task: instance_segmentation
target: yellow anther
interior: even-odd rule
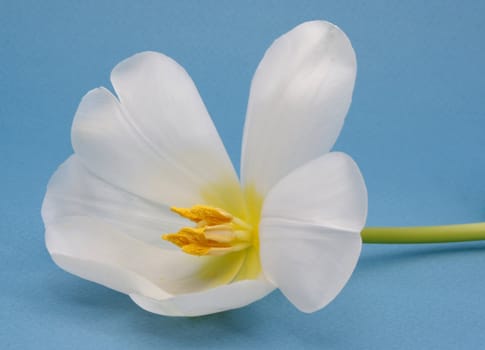
[[[183,227],[176,233],[168,234],[164,234],[162,238],[178,246],[185,252],[192,255],[221,255],[248,248],[251,244],[251,226],[221,209],[202,205],[197,205],[191,208],[180,208],[172,207],[171,210],[180,215],[196,223],[196,227]]]
[[[196,205],[191,208],[183,208],[171,207],[172,211],[192,221],[198,223],[204,221],[206,225],[216,225],[225,223],[229,223],[233,220],[233,216],[221,209],[202,205]]]

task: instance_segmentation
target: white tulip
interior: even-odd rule
[[[330,150],[339,134],[351,101],[356,72],[355,53],[346,35],[335,25],[320,20],[301,24],[275,41],[267,51],[254,76],[251,87],[243,139],[240,181],[193,82],[184,69],[169,57],[153,52],[143,52],[121,62],[112,70],[111,79],[117,97],[103,87],[92,90],[81,101],[72,126],[73,155],[56,171],[49,183],[42,210],[46,231],[46,246],[54,261],[66,271],[129,295],[142,308],[162,315],[193,316],[213,313],[244,306],[261,298],[277,288],[301,311],[312,312],[324,307],[339,293],[353,272],[361,250],[361,233],[367,213],[367,192],[359,169],[348,155]]]

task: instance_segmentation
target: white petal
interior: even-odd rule
[[[162,299],[178,293],[196,292],[231,282],[238,272],[244,259],[244,255],[225,256],[225,261],[217,261],[212,257],[196,257],[177,251],[162,249],[142,242],[124,234],[112,226],[96,218],[71,216],[57,220],[46,225],[46,245],[55,262],[64,269],[83,278],[88,279],[124,293],[130,294],[134,293],[158,299]],[[213,275],[213,262],[218,262],[218,275]]]
[[[350,277],[356,265],[361,249],[360,231],[364,227],[367,211],[367,193],[363,179],[358,168],[351,158],[342,153],[329,153],[295,170],[273,187],[264,202],[261,222],[259,227],[261,259],[263,270],[267,278],[276,285],[295,306],[305,312],[313,312],[323,307],[335,298]]]
[[[263,195],[280,179],[297,167],[329,151],[338,137],[351,101],[356,73],[356,57],[350,42],[344,33],[336,26],[327,22],[315,21],[301,24],[275,41],[267,51],[258,67],[252,82],[249,100],[243,140],[243,153],[241,159],[241,164],[243,183],[247,186],[255,186],[257,191]]]
[[[130,295],[133,301],[146,310],[158,314],[169,316],[198,316],[220,312],[245,306],[262,298],[274,290],[274,286],[263,280],[246,280],[222,286],[199,293],[180,295],[173,298],[162,300],[158,300],[134,294]]]
[[[141,293],[162,299],[172,297],[161,289],[153,282],[136,273],[129,270],[122,269],[118,266],[113,266],[103,262],[86,260],[53,252],[51,256],[54,262],[63,269],[80,277],[97,283],[122,293],[126,294],[137,293]]]
[[[233,189],[238,187],[237,177],[222,143],[193,82],[183,68],[170,58],[154,52],[145,52],[131,57],[117,65],[112,72],[112,81],[121,102],[104,88],[94,89],[83,98],[76,114],[72,131],[72,141],[75,151],[87,167],[98,176],[128,191],[155,202],[172,206],[187,206],[207,202],[207,198],[215,197],[224,202],[228,196],[213,185],[220,184]]]
[[[48,225],[63,218],[71,216],[86,216],[96,218],[109,223],[118,229],[131,236],[158,247],[163,246],[169,249],[179,249],[160,238],[163,233],[177,232],[180,228],[187,225],[187,221],[170,211],[167,206],[148,201],[112,185],[95,176],[84,167],[77,156],[73,155],[66,162],[62,164],[52,177],[49,183],[47,192],[43,203],[42,214],[44,222]]]
[[[347,154],[340,152],[331,152],[320,157],[295,170],[283,179],[270,191],[265,200],[262,213],[262,218],[278,218],[297,221],[360,233],[365,223],[367,212],[367,193],[364,181],[356,163]]]

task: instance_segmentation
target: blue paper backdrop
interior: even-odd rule
[[[353,105],[336,148],[350,153],[358,162],[369,186],[369,225],[403,225],[459,223],[485,220],[485,2],[481,1],[254,1],[72,1],[0,1],[0,6],[0,323],[0,346],[7,349],[52,348],[72,349],[253,348],[398,349],[476,349],[485,347],[485,243],[414,246],[365,246],[361,260],[349,284],[333,303],[322,311],[309,315],[297,312],[278,292],[248,307],[216,315],[191,319],[161,317],[140,310],[125,296],[63,272],[52,263],[44,247],[40,207],[47,181],[54,170],[70,153],[70,127],[74,111],[85,92],[97,86],[109,84],[109,71],[119,60],[146,49],[162,51],[179,61],[194,78],[234,162],[238,164],[243,121],[251,76],[265,50],[275,38],[301,22],[312,19],[327,19],[339,25],[350,36],[358,56],[359,69]]]

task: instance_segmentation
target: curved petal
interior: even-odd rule
[[[245,306],[262,298],[276,288],[265,280],[246,280],[222,286],[198,293],[180,295],[173,298],[162,300],[157,300],[153,298],[145,297],[135,294],[130,295],[133,301],[145,310],[158,314],[169,316],[198,316],[220,312]]]
[[[367,194],[364,181],[357,166],[349,156],[336,152],[327,154],[295,170],[273,187],[264,202],[261,222],[259,227],[261,260],[263,270],[267,278],[277,286],[296,307],[305,312],[313,312],[323,307],[335,298],[350,277],[356,265],[361,249],[360,231],[364,227],[367,211]]]
[[[189,206],[199,203],[206,203],[208,197],[222,207],[225,201],[231,201],[226,207],[236,202],[240,192],[237,177],[224,147],[193,82],[183,68],[170,58],[158,53],[145,52],[130,57],[116,66],[112,73],[112,81],[120,101],[104,88],[93,89],[82,100],[76,114],[72,130],[72,141],[74,149],[88,169],[105,180],[151,201],[172,206]],[[229,195],[214,186],[221,183],[231,190]]]
[[[154,283],[148,279],[132,271],[122,269],[118,266],[113,266],[103,262],[87,260],[53,252],[51,256],[54,262],[60,267],[66,271],[85,279],[89,280],[125,294],[136,293],[141,293],[162,299],[171,297],[171,295],[165,292]]]
[[[96,218],[76,216],[69,216],[46,224],[46,245],[55,262],[62,268],[81,277],[104,285],[110,288],[129,294],[134,293],[158,299],[167,298],[174,294],[196,292],[228,283],[236,276],[244,259],[244,255],[225,256],[226,261],[218,261],[211,257],[196,257],[177,251],[162,249],[142,242],[124,234],[111,225]],[[214,263],[218,266],[218,275],[213,275]]]
[[[245,186],[255,186],[258,193],[265,194],[280,179],[299,166],[329,151],[338,137],[351,101],[356,73],[356,57],[350,42],[344,33],[333,24],[321,21],[314,21],[301,24],[275,41],[267,51],[257,69],[252,82],[247,112],[243,141],[243,153],[241,159],[242,179]]]
[[[168,249],[176,249],[175,246],[161,239],[161,234],[165,233],[176,232],[182,227],[187,225],[187,221],[171,212],[167,206],[148,201],[110,184],[97,177],[86,169],[77,156],[73,155],[61,165],[50,180],[42,208],[43,221],[48,225],[68,216],[86,216],[96,218],[110,224],[127,234],[146,243],[152,244],[158,247],[162,246]]]

